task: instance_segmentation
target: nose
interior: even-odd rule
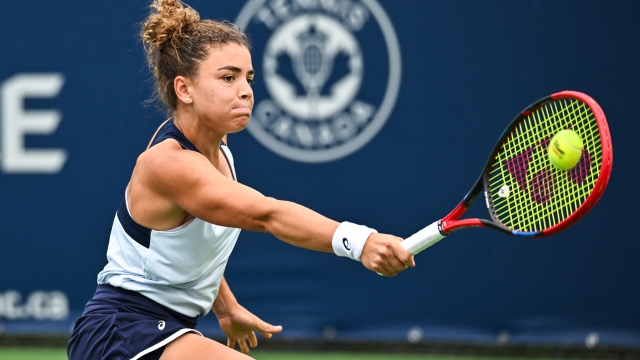
[[[253,90],[251,86],[250,86],[248,82],[244,82],[239,92],[239,97],[243,99],[244,100],[248,100],[252,99],[253,95]]]

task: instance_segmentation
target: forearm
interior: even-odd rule
[[[239,305],[235,297],[231,291],[224,277],[222,277],[221,282],[217,296],[213,304],[212,309],[215,315],[219,318],[224,317],[230,315],[234,308]]]
[[[333,252],[332,243],[332,237],[339,223],[321,215],[303,206],[290,202],[271,199],[272,205],[268,215],[264,222],[265,231],[272,234],[281,240],[296,246],[319,251],[329,252]]]

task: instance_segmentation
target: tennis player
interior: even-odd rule
[[[365,267],[383,275],[392,276],[414,264],[413,258],[402,246],[398,237],[380,234],[368,227],[347,222],[339,223],[297,204],[267,197],[237,182],[232,155],[227,145],[227,134],[243,130],[248,124],[254,101],[251,85],[254,75],[247,36],[232,23],[200,20],[198,13],[176,0],[155,0],[151,5],[151,14],[143,25],[142,34],[150,65],[156,76],[158,93],[173,115],[159,127],[146,150],[139,156],[112,227],[107,253],[108,263],[98,276],[98,289],[76,322],[68,346],[69,360],[115,359],[251,359],[245,354],[257,344],[256,331],[268,338],[281,331],[283,327],[268,324],[238,304],[223,276],[224,269],[241,229],[265,232],[293,245],[318,251],[333,252],[362,262]],[[198,318],[207,314],[212,309],[228,339],[227,346],[202,336],[195,328]],[[242,353],[233,349],[237,343]]]

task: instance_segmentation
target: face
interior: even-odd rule
[[[200,63],[196,78],[186,82],[187,89],[191,96],[193,109],[199,121],[203,121],[214,130],[226,134],[240,131],[246,128],[254,103],[253,92],[251,86],[253,82],[254,74],[249,51],[245,46],[235,43],[231,43],[209,49],[209,56]]]

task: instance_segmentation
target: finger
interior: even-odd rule
[[[238,339],[238,343],[242,352],[246,354],[248,354],[250,350],[246,342],[246,341],[245,337],[242,337]]]
[[[236,341],[231,339],[232,338],[228,338],[227,342],[227,346],[230,348],[234,348],[234,347],[236,343]]]
[[[263,322],[258,326],[257,330],[267,339],[272,337],[272,335],[278,333],[282,331],[282,326],[274,326],[264,322]]]
[[[409,265],[408,265],[397,256],[396,255],[393,251],[391,255],[384,259],[386,262],[386,268],[390,271],[392,276],[396,275],[402,271],[403,271],[407,269]]]
[[[247,337],[249,341],[249,345],[253,348],[254,348],[258,345],[258,341],[254,331],[251,331],[248,335],[247,333]]]
[[[397,259],[403,263],[406,267],[414,267],[415,263],[414,256],[409,253],[402,245],[400,241],[397,245],[393,246],[393,252]]]
[[[393,276],[398,272],[394,269],[388,264],[384,262],[380,262],[376,268],[376,272],[381,275],[386,276]]]
[[[394,270],[396,274],[406,269],[407,265],[394,255],[387,259],[387,264]]]
[[[377,255],[374,259],[370,259],[370,263],[365,265],[369,270],[375,271],[378,275],[387,276],[392,276],[392,275],[385,263],[384,259],[378,256]]]

